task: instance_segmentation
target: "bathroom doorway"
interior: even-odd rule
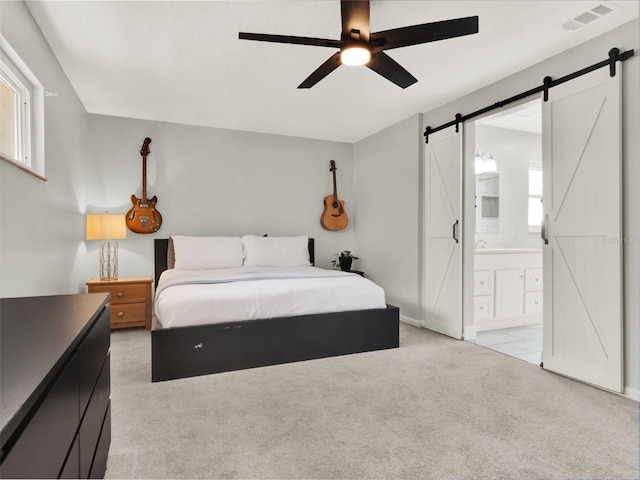
[[[464,251],[472,261],[464,262],[465,286],[464,338],[469,341],[537,365],[541,363],[543,340],[542,292],[543,272],[541,228],[542,220],[542,126],[541,99],[536,99],[478,120],[468,126],[466,147],[465,204],[468,248]]]

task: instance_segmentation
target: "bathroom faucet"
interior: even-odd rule
[[[484,248],[487,244],[487,242],[481,239],[479,239],[479,240],[475,242],[474,249],[480,249]]]

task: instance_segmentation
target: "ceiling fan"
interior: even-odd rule
[[[342,64],[351,65],[364,65],[404,89],[418,80],[383,51],[386,50],[478,33],[478,17],[474,16],[398,28],[374,33],[370,31],[370,2],[362,0],[351,1],[341,0],[342,31],[340,40],[293,36],[239,32],[239,39],[269,42],[306,45],[338,48],[341,50],[333,55],[300,84],[297,88],[309,88],[313,86]]]

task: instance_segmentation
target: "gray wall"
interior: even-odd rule
[[[354,149],[354,176],[356,180],[356,240],[363,270],[367,271],[367,276],[385,289],[387,302],[399,306],[404,317],[419,318],[420,278],[419,246],[421,222],[418,213],[419,203],[419,175],[422,149],[420,115],[415,115],[355,144]]]
[[[157,208],[163,216],[163,225],[157,233],[144,235],[128,232],[128,238],[119,242],[119,276],[153,275],[153,239],[179,234],[198,235],[221,235],[268,234],[272,236],[307,235],[316,238],[316,265],[330,268],[334,254],[346,249],[357,251],[354,239],[353,148],[351,144],[149,121],[89,114],[89,128],[91,140],[91,158],[87,180],[89,213],[100,213],[106,209],[111,213],[126,213],[131,207],[130,194],[141,196],[141,166],[140,145],[146,136],[152,139],[147,164],[147,196],[158,195]],[[338,192],[352,221],[347,229],[337,232],[325,231],[320,224],[324,197],[332,193],[332,176],[329,170],[330,159],[336,160]],[[96,276],[98,267],[97,242],[87,242],[89,251],[86,276]]]
[[[58,93],[56,97],[45,97],[45,168],[46,182],[4,161],[0,161],[0,297],[6,297],[77,292],[84,288],[85,276],[84,211],[86,207],[86,180],[87,164],[91,162],[86,112],[24,3],[20,2],[0,2],[0,32],[31,69],[47,91]]]

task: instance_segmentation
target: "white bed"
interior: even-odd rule
[[[155,315],[163,328],[279,317],[286,317],[311,314],[381,308],[386,308],[384,289],[357,274],[308,266],[286,267],[244,267],[201,270],[170,269],[162,273],[156,290],[155,303]]]

